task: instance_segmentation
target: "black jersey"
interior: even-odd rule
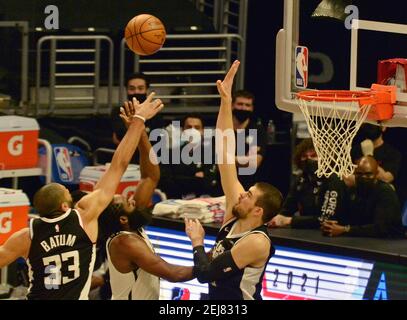
[[[225,252],[231,250],[233,246],[245,237],[251,234],[258,233],[263,234],[270,242],[270,250],[268,259],[264,266],[257,268],[247,266],[232,276],[209,283],[209,300],[261,300],[262,282],[267,263],[275,251],[265,225],[260,226],[252,230],[239,234],[232,234],[237,219],[234,219],[224,225],[220,230],[216,239],[215,245],[212,251],[212,259]]]
[[[82,226],[82,222],[79,213],[75,210],[70,210],[60,216],[52,219],[44,218],[31,219],[30,224],[30,229],[31,245],[27,262],[29,269],[30,286],[27,297],[29,299],[51,299],[55,300],[68,299],[87,299],[90,288],[91,280],[95,259],[95,246],[89,238]]]

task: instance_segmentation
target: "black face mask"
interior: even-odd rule
[[[316,171],[318,168],[318,161],[309,159],[308,159],[301,162],[301,166],[304,173],[304,174],[313,175],[314,175]]]
[[[132,103],[133,98],[135,98],[141,103],[142,103],[146,100],[147,96],[147,94],[143,93],[135,94],[127,95],[128,101],[131,101]]]
[[[360,138],[361,136],[362,140],[369,139],[373,141],[377,139],[381,136],[382,132],[381,127],[375,125],[369,124],[364,124],[360,130]]]
[[[131,230],[135,230],[134,231],[151,223],[152,218],[152,214],[150,209],[136,209],[129,215],[127,215],[128,219],[128,222]]]
[[[375,186],[377,180],[369,178],[355,176],[356,189],[357,193],[364,196],[370,195],[368,194],[371,193]]]
[[[252,111],[244,110],[240,110],[235,109],[232,111],[233,115],[237,118],[237,120],[242,123],[252,116],[253,112]]]

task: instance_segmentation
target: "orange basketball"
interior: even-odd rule
[[[125,36],[126,42],[129,48],[134,52],[139,55],[149,55],[153,54],[159,50],[163,45],[165,41],[166,37],[166,32],[165,28],[163,24],[159,19],[154,16],[147,14],[140,14],[131,19],[128,23],[125,30]]]

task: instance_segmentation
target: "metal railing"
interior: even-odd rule
[[[98,114],[100,105],[99,97],[100,81],[101,47],[101,42],[106,42],[108,47],[107,104],[110,113],[112,106],[113,66],[113,53],[114,46],[111,38],[101,35],[95,35],[89,36],[47,36],[40,38],[37,44],[36,73],[35,104],[35,108],[36,114]],[[40,109],[41,97],[40,91],[41,87],[42,63],[43,44],[49,41],[49,85],[47,106],[46,110]],[[82,90],[86,90],[87,95],[75,95]],[[69,109],[56,108],[57,105],[64,106],[69,105]],[[65,44],[72,42],[71,46],[59,46],[62,42]],[[93,81],[79,81],[79,79],[89,79],[90,77]],[[71,70],[80,65],[82,67],[77,71]],[[84,59],[79,59],[84,55],[89,55]],[[90,66],[90,70],[83,70]],[[83,45],[88,45],[84,49]],[[76,79],[71,82],[72,78]],[[60,94],[65,91],[64,95]]]
[[[157,92],[157,97],[161,98],[170,108],[166,107],[163,112],[185,112],[187,108],[194,107],[195,111],[206,112],[215,112],[218,107],[218,94],[216,88],[216,79],[222,79],[234,59],[239,59],[243,66],[245,58],[242,54],[245,50],[245,43],[240,35],[234,34],[187,34],[182,35],[167,35],[166,42],[163,48],[152,56],[139,56],[128,49],[123,38],[120,49],[119,96],[119,104],[124,100],[125,88],[124,80],[127,73],[134,72],[144,72],[151,80],[151,88]],[[241,68],[235,79],[236,89],[242,89],[244,84],[244,68]],[[233,46],[238,48],[237,53],[232,51]],[[130,59],[126,59],[129,55],[125,53],[130,53]]]
[[[204,13],[211,19],[216,30],[220,33],[237,33],[244,39],[246,38],[247,24],[248,0],[191,0],[199,11]]]
[[[221,28],[220,19],[221,15],[219,13],[221,0],[190,0],[194,3],[197,10],[205,14],[212,22],[215,29],[219,32],[220,32]]]
[[[0,21],[0,27],[11,28],[17,28],[21,33],[21,84],[20,88],[21,94],[20,100],[19,107],[27,106],[28,102],[28,63],[29,33],[29,25],[28,21]]]

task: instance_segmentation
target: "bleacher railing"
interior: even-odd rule
[[[216,80],[223,78],[234,59],[239,59],[243,66],[245,58],[242,54],[245,50],[245,43],[242,37],[236,34],[179,34],[175,35],[167,35],[165,44],[158,52],[151,56],[139,56],[128,49],[124,39],[122,39],[120,50],[119,95],[119,104],[125,100],[125,76],[132,72],[144,72],[151,80],[151,89],[157,92],[157,98],[161,98],[167,106],[162,112],[189,112],[193,106],[194,111],[205,112],[216,112],[218,107],[218,94],[216,88]],[[241,68],[236,77],[236,89],[242,89],[244,84],[244,68]],[[232,48],[237,48],[236,52]]]
[[[35,101],[35,111],[37,115],[42,114],[96,114],[100,113],[100,95],[99,93],[101,77],[101,49],[102,43],[107,43],[108,47],[107,101],[108,111],[109,113],[112,107],[113,67],[113,52],[114,47],[113,42],[108,36],[100,35],[95,35],[89,36],[46,36],[39,39],[37,43],[36,76]],[[44,52],[49,54],[48,91],[48,99],[46,99],[45,108],[39,108],[42,101],[41,92],[41,88],[42,76],[44,72],[42,68],[42,54]],[[44,43],[49,43],[49,49],[45,52],[44,47]],[[85,95],[77,94],[85,92]],[[62,107],[56,108],[57,104]],[[94,106],[89,109],[89,105]]]
[[[248,3],[248,0],[191,0],[199,11],[207,15],[211,19],[216,30],[220,33],[238,33],[242,38],[246,39]]]
[[[28,102],[28,59],[29,37],[28,39],[29,31],[29,25],[28,21],[0,21],[0,27],[9,28],[14,28],[18,29],[21,33],[21,69],[20,98],[20,102],[18,106],[23,107],[27,106]]]

